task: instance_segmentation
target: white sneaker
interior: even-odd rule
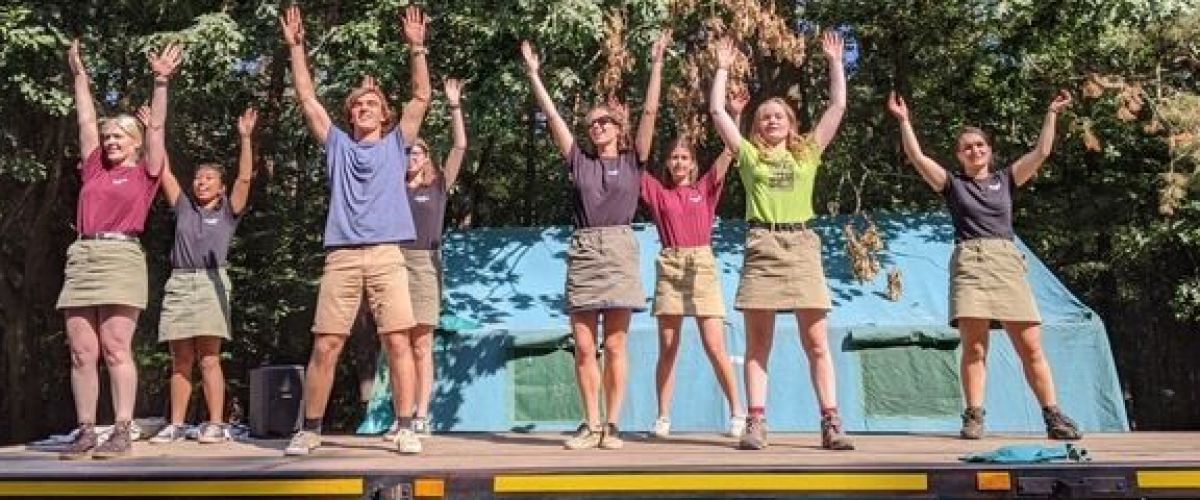
[[[149,439],[148,442],[154,444],[166,444],[186,439],[186,433],[184,426],[176,424],[169,424],[164,427],[154,436]]]
[[[743,414],[742,416],[734,415],[730,419],[725,435],[734,438],[739,438],[744,434],[746,422],[745,421],[746,418]]]
[[[422,445],[418,437],[411,428],[402,428],[397,431],[395,442],[398,452],[402,454],[417,454],[422,452]]]
[[[301,456],[308,455],[314,450],[320,446],[321,438],[320,434],[314,432],[301,430],[294,434],[284,451],[285,455],[290,456]]]
[[[652,431],[652,435],[657,438],[666,438],[669,436],[671,423],[669,417],[659,417],[654,422]]]

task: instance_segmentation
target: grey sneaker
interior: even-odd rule
[[[962,427],[960,431],[960,438],[970,440],[977,440],[982,438],[984,434],[984,420],[986,412],[982,407],[967,407],[962,414]]]
[[[321,440],[320,434],[309,431],[301,430],[294,434],[284,451],[285,456],[303,456],[308,455],[314,450],[320,446]]]
[[[147,441],[152,444],[163,444],[170,443],[186,439],[186,433],[182,425],[176,424],[169,424],[158,430],[160,431]]]
[[[1047,434],[1049,439],[1060,440],[1076,440],[1081,439],[1081,435],[1075,422],[1060,411],[1056,406],[1054,406],[1043,409],[1043,417],[1046,427]]]
[[[744,432],[739,441],[738,448],[746,450],[760,450],[768,447],[767,436],[767,428],[765,418],[758,416],[747,416]]]
[[[414,417],[412,421],[412,429],[414,433],[418,435],[418,437],[426,437],[431,435],[431,426],[428,417]]]
[[[398,452],[402,454],[419,454],[422,450],[422,444],[414,431],[410,428],[402,428],[396,433],[395,444]]]
[[[595,448],[599,446],[603,436],[603,430],[599,427],[593,428],[589,427],[587,423],[581,423],[577,429],[575,434],[563,444],[566,449],[574,450]]]
[[[127,421],[123,421],[115,423],[108,439],[93,448],[92,457],[98,459],[108,459],[129,456],[132,452],[132,435],[131,422]]]
[[[604,449],[615,450],[623,448],[624,442],[620,437],[620,432],[616,424],[612,423],[609,423],[604,426],[604,430],[599,444],[599,448]]]
[[[60,453],[59,458],[65,460],[78,460],[91,458],[92,451],[98,445],[98,437],[95,431],[94,424],[80,424],[74,433],[74,437],[71,443]]]
[[[833,450],[852,450],[856,448],[851,440],[843,431],[840,419],[837,415],[827,415],[822,418],[821,424],[822,448]]]
[[[197,442],[204,444],[213,444],[226,442],[228,438],[225,425],[219,423],[207,422],[200,426],[197,438]]]

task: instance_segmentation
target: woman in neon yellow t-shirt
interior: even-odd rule
[[[754,114],[751,137],[743,138],[734,119],[724,110],[728,71],[737,53],[730,38],[718,41],[718,66],[710,96],[710,109],[716,129],[728,148],[737,152],[737,167],[746,190],[748,231],[744,261],[735,307],[744,313],[746,334],[745,373],[749,411],[740,449],[761,449],[767,446],[765,411],[767,388],[767,364],[773,340],[775,314],[786,311],[795,313],[800,329],[800,337],[809,362],[811,379],[821,408],[822,447],[829,449],[853,449],[853,444],[844,433],[837,412],[835,374],[828,344],[826,316],[831,304],[821,262],[820,239],[805,223],[813,217],[812,190],[822,151],[828,146],[842,119],[846,105],[846,86],[842,60],[845,42],[836,34],[828,31],[822,38],[822,48],[829,65],[830,103],[814,130],[807,134],[798,134],[795,114],[786,101],[775,96],[760,104]]]

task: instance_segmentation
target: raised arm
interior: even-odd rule
[[[1059,113],[1072,102],[1071,95],[1065,90],[1060,90],[1053,99],[1049,106],[1047,113],[1044,119],[1038,143],[1035,149],[1018,159],[1012,166],[1012,175],[1017,186],[1021,186],[1030,180],[1052,152],[1056,133],[1056,122]]]
[[[154,83],[150,108],[150,121],[146,126],[145,149],[145,157],[147,172],[152,177],[157,177],[163,169],[164,161],[166,157],[165,140],[165,124],[167,115],[168,86],[170,78],[177,68],[181,60],[182,50],[178,44],[170,44],[157,54],[149,54],[148,58],[154,77]]]
[[[432,92],[427,62],[428,49],[425,45],[426,24],[427,20],[420,8],[409,4],[402,19],[402,26],[406,41],[409,45],[412,97],[404,106],[400,122],[401,131],[406,141],[411,141],[418,137],[419,132],[430,103]]]
[[[171,168],[169,156],[164,158],[163,167],[159,176],[161,189],[165,199],[169,206],[174,207],[182,191],[181,187]],[[141,106],[137,111],[136,116],[142,124],[144,128],[148,129],[151,122],[151,109],[147,106]]]
[[[290,58],[290,65],[296,97],[300,105],[307,124],[314,136],[323,146],[326,142],[332,122],[326,110],[317,98],[311,75],[308,66],[304,43],[305,33],[300,8],[295,5],[289,6],[280,20],[284,40],[288,46]]]
[[[460,80],[451,78],[446,80],[444,84],[444,89],[447,97],[448,105],[451,115],[453,143],[444,165],[443,171],[445,188],[448,192],[454,184],[459,173],[464,158],[468,143],[464,117],[461,107],[461,99],[463,84]]]
[[[566,159],[574,145],[574,139],[566,123],[559,114],[546,89],[539,75],[540,62],[533,45],[526,39],[521,44],[520,48],[528,77],[530,81],[532,91],[539,107],[546,118],[550,133],[561,154]]]
[[[741,114],[746,105],[749,101],[749,95],[745,88],[730,95],[727,105],[728,110],[735,124],[740,123]],[[726,175],[736,153],[735,150],[726,146],[718,157],[714,162],[712,168],[712,175],[722,178]]]
[[[822,153],[830,143],[836,132],[845,113],[847,100],[846,95],[846,83],[843,60],[844,48],[844,39],[834,31],[826,31],[822,37],[822,48],[828,62],[830,86],[829,90],[830,100],[827,107],[814,131],[815,139]]]
[[[660,101],[663,59],[666,48],[670,44],[671,29],[664,29],[651,48],[651,72],[642,113],[642,117],[639,121],[634,144],[637,151],[639,162],[644,164],[648,161],[651,152],[656,119]]]
[[[736,153],[743,139],[736,122],[726,109],[726,90],[729,71],[737,54],[731,37],[726,36],[717,41],[717,70],[714,77],[710,97],[709,110],[718,133],[727,148]]]
[[[71,43],[68,53],[68,63],[73,78],[74,94],[79,132],[80,155],[85,158],[99,147],[99,132],[96,112],[90,89],[90,81],[87,69],[81,58],[79,40],[75,39]]]
[[[902,138],[902,145],[907,157],[927,184],[938,192],[942,191],[947,181],[947,173],[944,168],[924,154],[921,149],[910,121],[909,114],[905,101],[893,91],[889,96],[888,109],[899,122]]]
[[[234,213],[240,215],[247,206],[253,175],[253,134],[257,119],[257,110],[251,107],[246,109],[238,119],[237,126],[240,147],[239,149],[238,170],[230,198],[231,208]]]

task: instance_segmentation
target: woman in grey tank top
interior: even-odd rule
[[[1012,191],[1030,180],[1052,152],[1058,114],[1072,101],[1067,91],[1060,91],[1049,104],[1036,147],[1007,168],[996,171],[992,165],[992,150],[984,131],[971,127],[963,129],[957,138],[956,157],[962,168],[961,172],[949,172],[922,152],[911,123],[905,101],[893,92],[887,108],[899,121],[904,152],[923,179],[945,199],[955,227],[956,247],[950,263],[950,323],[958,328],[962,339],[961,369],[963,389],[967,407],[962,416],[961,436],[965,439],[979,439],[983,436],[986,365],[990,327],[1002,324],[1019,356],[1028,382],[1042,408],[1047,434],[1050,439],[1074,440],[1080,437],[1076,424],[1058,408],[1052,375],[1041,342],[1040,319],[1026,275],[1027,269],[1024,256],[1012,241]]]

